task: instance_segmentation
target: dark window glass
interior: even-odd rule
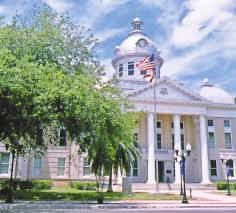
[[[184,138],[184,134],[181,134],[181,150],[185,150],[185,143]]]
[[[64,127],[61,127],[60,130],[60,137],[59,146],[66,146],[66,131]]]
[[[208,148],[213,149],[215,148],[215,137],[214,132],[209,132],[208,135]]]
[[[157,149],[161,149],[161,134],[157,134]]]
[[[146,75],[147,73],[147,71],[145,70],[141,70],[140,73],[142,75]]]
[[[123,75],[123,64],[120,64],[119,67],[119,77],[122,77]]]
[[[211,172],[211,176],[217,176],[217,167],[216,160],[210,160],[210,165],[211,169],[210,174]]]
[[[184,129],[184,123],[182,122],[180,122],[180,129]]]
[[[226,149],[232,149],[231,135],[231,133],[225,133],[225,145]]]
[[[234,177],[234,169],[233,160],[229,159],[231,160],[228,160],[227,164],[228,164],[230,172],[230,176],[233,177]]]
[[[157,121],[157,128],[161,128],[161,122],[159,121]]]
[[[224,120],[224,127],[230,127],[230,121],[228,120]]]
[[[134,75],[134,62],[128,62],[128,75]]]
[[[213,127],[214,125],[214,124],[213,120],[208,120],[208,127]]]

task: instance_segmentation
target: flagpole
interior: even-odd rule
[[[156,91],[155,87],[156,81],[156,75],[157,77],[156,73],[157,71],[155,66],[155,71],[153,71],[154,73],[154,80],[155,78],[153,89],[154,87],[154,149],[156,150],[157,146],[157,117],[156,113],[157,109],[155,108],[157,108],[156,103]],[[155,170],[156,178],[156,191],[158,191],[158,172],[157,174],[158,168],[158,161],[156,161],[156,151],[155,152],[155,158],[156,166],[155,168],[156,172]],[[154,60],[155,62],[155,57],[154,52],[153,50]]]

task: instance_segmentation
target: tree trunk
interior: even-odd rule
[[[108,188],[107,192],[113,192],[112,183],[112,165],[110,169],[109,179]]]
[[[13,182],[13,170],[14,166],[15,152],[12,152],[12,157],[11,170],[11,174],[10,178],[9,187],[5,202],[8,203],[13,203],[12,193],[13,189],[12,190]]]

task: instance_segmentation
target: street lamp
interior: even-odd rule
[[[190,156],[191,149],[191,145],[187,144],[186,149],[187,153],[184,153],[184,151],[181,155],[177,155],[179,154],[179,150],[176,146],[175,149],[175,160],[177,163],[177,158],[180,157],[181,161],[179,161],[183,163],[180,163],[180,166],[181,172],[183,175],[183,194],[182,203],[186,203],[187,204],[188,202],[186,194],[185,179],[185,162],[187,157]]]
[[[181,182],[180,189],[180,195],[183,195],[183,183],[182,185],[183,180],[182,167],[182,160],[179,160],[178,162],[178,156],[175,155],[174,158],[175,156],[175,161],[179,163],[180,165],[180,175],[181,173],[180,182],[181,180],[180,184]]]
[[[230,196],[231,196],[229,181],[230,171],[230,165],[229,165],[231,158],[230,154],[228,158],[229,159],[224,159],[223,153],[222,155],[221,153],[220,157],[222,164],[225,164],[226,166],[227,183],[227,195]]]

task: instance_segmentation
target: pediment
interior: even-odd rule
[[[136,99],[153,100],[154,98],[154,89],[155,87],[156,99],[157,100],[175,101],[192,102],[210,102],[198,94],[186,88],[181,84],[176,81],[171,80],[167,77],[162,77],[164,78],[159,79],[154,83],[150,83],[149,85],[137,90],[130,94],[129,95],[128,97],[132,99]]]

